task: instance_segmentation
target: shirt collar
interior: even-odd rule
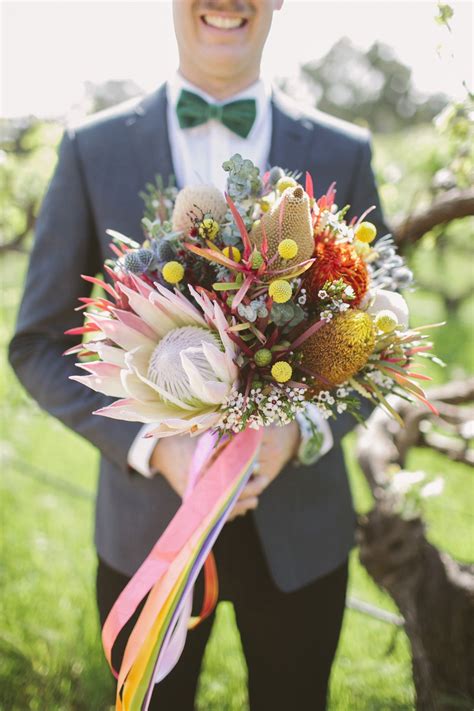
[[[272,91],[270,83],[262,78],[260,78],[246,89],[226,98],[225,101],[218,101],[213,97],[194,85],[188,81],[177,71],[174,76],[167,83],[167,97],[169,106],[175,113],[177,103],[182,89],[194,92],[210,103],[228,103],[240,99],[253,98],[256,102],[256,118],[254,127],[259,124],[267,115],[269,111]]]

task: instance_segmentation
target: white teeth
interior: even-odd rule
[[[204,15],[203,19],[206,24],[215,28],[228,30],[233,29],[239,28],[244,24],[245,20],[242,18],[235,18],[225,17],[217,15]]]

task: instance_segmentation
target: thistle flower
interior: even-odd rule
[[[303,356],[302,365],[322,377],[326,390],[327,380],[333,386],[342,384],[358,372],[366,363],[375,346],[375,328],[371,317],[365,312],[354,309],[336,315],[301,346],[301,352]]]
[[[222,223],[227,211],[227,204],[224,197],[218,189],[211,185],[199,185],[185,187],[178,193],[175,204],[172,217],[172,226],[174,231],[183,232],[188,232],[193,228],[196,217],[201,218],[205,215],[209,215],[218,223]]]
[[[141,248],[136,250],[132,250],[126,253],[124,257],[123,263],[126,270],[134,274],[140,275],[147,271],[154,261],[154,255],[152,251],[148,249]]]
[[[156,283],[156,290],[135,277],[136,291],[125,286],[119,286],[127,296],[131,312],[111,307],[112,318],[90,313],[89,318],[101,331],[103,339],[87,343],[87,349],[99,353],[101,362],[77,363],[89,375],[71,377],[102,394],[122,398],[95,413],[111,418],[157,424],[153,434],[161,437],[184,433],[197,434],[218,424],[222,416],[222,407],[237,380],[236,347],[228,336],[226,319],[218,304],[200,296],[190,285],[190,291],[198,305],[199,310],[179,292],[173,293]]]

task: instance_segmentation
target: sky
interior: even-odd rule
[[[5,117],[33,114],[44,117],[68,114],[81,104],[85,80],[99,83],[110,79],[131,80],[147,91],[155,89],[177,66],[177,55],[169,0],[60,0],[55,2],[16,0],[4,1],[1,7],[1,115]],[[376,39],[393,47],[399,59],[411,67],[416,87],[425,92],[442,91],[454,96],[463,96],[462,79],[472,87],[473,62],[472,47],[473,3],[469,0],[450,2],[455,11],[451,33],[434,22],[437,3],[433,0],[285,0],[283,9],[276,13],[264,56],[263,74],[270,79],[297,77],[300,64],[322,57],[338,39],[347,35],[359,48],[368,49]]]

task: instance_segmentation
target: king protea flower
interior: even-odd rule
[[[227,321],[219,305],[204,295],[200,295],[189,285],[190,290],[200,310],[179,292],[174,293],[157,284],[155,290],[139,279],[134,279],[136,291],[122,284],[120,288],[128,299],[131,311],[109,307],[110,317],[90,312],[88,317],[101,333],[100,339],[87,343],[87,350],[95,352],[101,357],[99,362],[77,363],[88,375],[70,377],[94,390],[120,399],[108,406],[97,410],[95,414],[117,419],[157,424],[152,434],[159,436],[168,436],[185,433],[198,434],[217,425],[222,415],[222,406],[237,380],[236,347],[227,334]]]

